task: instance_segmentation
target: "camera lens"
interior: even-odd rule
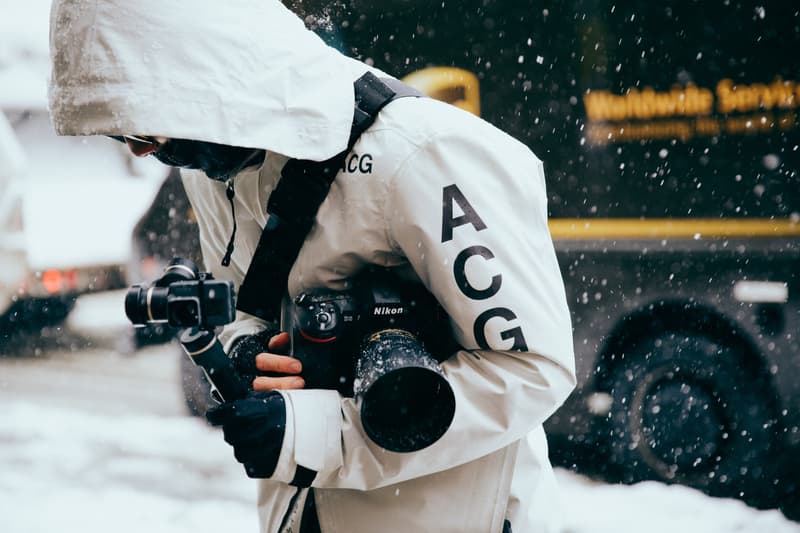
[[[436,361],[413,335],[404,330],[384,330],[373,335],[366,343],[361,353],[356,371],[355,393],[361,404],[361,419],[366,433],[375,443],[387,450],[398,452],[414,452],[435,443],[449,428],[455,413],[455,397],[452,389]]]
[[[140,285],[134,285],[128,290],[125,300],[125,311],[128,318],[134,325],[142,325],[155,322],[163,322],[167,321],[167,300],[169,288],[152,286],[148,287],[144,287]]]
[[[125,299],[125,313],[129,320],[135,325],[144,325],[147,321],[146,289],[139,285],[134,285],[127,291]]]
[[[430,368],[420,366],[396,368],[380,376],[363,395],[361,414],[362,421],[365,431],[375,443],[388,450],[398,452],[413,452],[424,448],[436,442],[448,429],[453,419],[455,411],[455,398],[452,389],[443,375]]]

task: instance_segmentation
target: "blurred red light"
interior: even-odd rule
[[[43,286],[47,292],[52,294],[60,291],[62,287],[64,279],[63,274],[58,270],[52,269],[44,272],[41,277],[41,281]]]

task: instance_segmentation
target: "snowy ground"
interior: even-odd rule
[[[0,477],[0,513],[5,533],[61,532],[100,533],[174,533],[208,531],[257,531],[254,507],[254,487],[232,460],[230,451],[216,432],[193,418],[138,415],[112,416],[82,413],[67,406],[45,408],[27,403],[11,402],[0,421],[0,445],[3,473]],[[600,485],[565,471],[558,472],[570,508],[564,517],[567,531],[576,533],[603,532],[727,533],[732,532],[775,533],[800,531],[800,525],[789,522],[776,512],[757,512],[736,501],[709,499],[690,489],[647,483],[632,487]]]
[[[183,414],[175,378],[177,371],[174,347],[151,348],[131,357],[115,350],[112,341],[124,326],[119,292],[82,298],[65,334],[74,336],[73,349],[0,358],[0,400],[4,405],[0,421],[0,533],[143,533],[195,533],[208,531],[257,532],[254,485],[243,473],[218,433],[199,420]],[[709,498],[689,488],[650,483],[624,487],[594,482],[564,470],[558,471],[565,499],[565,533],[732,533],[800,533],[800,524],[788,521],[777,511],[756,511],[737,501]]]

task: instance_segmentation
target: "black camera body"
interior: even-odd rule
[[[169,263],[161,278],[148,285],[135,285],[130,287],[126,295],[125,306],[126,315],[134,325],[165,322],[174,327],[185,328],[195,327],[208,330],[233,322],[235,315],[234,291],[232,282],[215,280],[209,272],[200,272],[195,264],[187,260],[176,258]]]
[[[353,290],[343,292],[319,289],[300,294],[284,308],[282,329],[291,333],[291,355],[301,360],[306,387],[338,390],[343,396],[354,397],[360,405],[362,423],[367,434],[380,446],[391,451],[406,452],[421,449],[437,441],[450,425],[455,411],[454,394],[433,354],[445,358],[452,354],[455,348],[445,314],[433,296],[420,284],[402,282],[393,276],[372,274],[356,281]]]
[[[292,342],[291,355],[301,360],[304,365],[303,375],[308,388],[320,388],[337,390],[345,396],[352,396],[356,365],[365,342],[376,332],[393,329],[406,331],[427,344],[443,334],[440,327],[443,318],[437,302],[420,285],[390,282],[386,278],[356,283],[350,291],[336,291],[328,289],[316,289],[302,293],[292,300],[284,310],[281,329],[290,333]],[[433,353],[442,353],[434,349]]]
[[[125,313],[134,326],[151,323],[166,322],[171,326],[184,329],[180,332],[179,340],[185,352],[195,364],[202,368],[212,388],[212,396],[219,401],[230,401],[246,397],[250,386],[239,376],[215,334],[215,328],[232,322],[236,317],[233,282],[215,280],[210,273],[200,271],[193,261],[175,257],[166,267],[161,277],[150,285],[135,285],[129,288],[125,300]]]

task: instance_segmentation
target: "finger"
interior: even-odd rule
[[[284,390],[300,389],[304,388],[305,384],[304,380],[300,377],[296,376],[289,376],[285,377],[256,377],[253,383],[253,391]]]
[[[290,335],[286,332],[282,332],[278,334],[271,337],[268,343],[268,348],[271,352],[282,353],[286,353],[289,347],[290,341]]]
[[[262,353],[257,355],[255,360],[257,369],[266,372],[275,372],[285,374],[299,374],[302,370],[302,364],[299,360],[289,356],[266,353]]]

